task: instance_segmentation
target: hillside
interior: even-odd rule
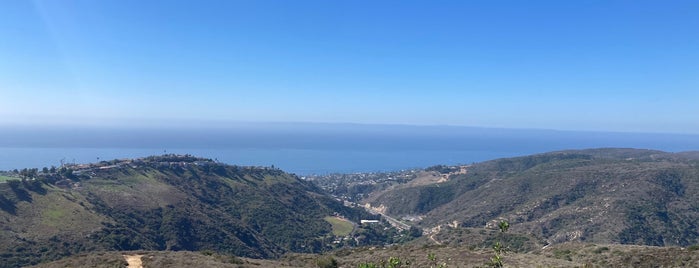
[[[287,267],[291,268],[312,267],[332,267],[331,265],[325,266],[333,261],[341,268],[355,268],[364,263],[380,263],[394,257],[399,258],[405,265],[400,267],[436,267],[435,263],[443,263],[450,267],[487,267],[485,264],[492,255],[492,251],[487,249],[467,247],[424,245],[417,243],[410,243],[406,245],[383,248],[365,247],[339,250],[321,255],[292,253],[275,260],[266,260],[226,256],[208,252],[166,251],[114,252],[104,252],[88,254],[81,254],[56,261],[34,266],[35,268],[96,267],[128,267],[124,256],[135,256],[141,259],[143,268],[186,268],[193,267],[268,268]],[[504,255],[504,267],[631,267],[635,268],[648,267],[697,267],[699,263],[699,253],[696,247],[689,248],[640,246],[611,244],[566,243],[526,252],[509,252]],[[435,262],[429,259],[427,254],[435,254]]]
[[[513,232],[533,235],[549,243],[561,243],[569,241],[582,241],[592,243],[614,243],[659,246],[687,246],[699,243],[699,163],[696,152],[678,153],[668,153],[659,151],[627,149],[594,149],[592,150],[565,151],[513,158],[501,159],[470,165],[464,174],[452,174],[447,181],[434,184],[398,187],[380,193],[369,200],[373,207],[383,207],[388,214],[398,218],[409,215],[420,220],[416,223],[424,228],[449,224],[461,227],[490,227],[501,218],[511,222]]]
[[[111,268],[130,267],[125,257],[135,257],[141,260],[142,267],[157,267],[180,268],[196,267],[219,268],[285,267],[295,268],[302,267],[314,267],[313,258],[305,260],[273,260],[255,259],[222,255],[206,251],[199,252],[181,251],[130,251],[126,252],[100,252],[96,253],[80,254],[55,261],[41,264],[31,267],[38,268],[63,268],[67,267],[104,268]]]
[[[332,215],[339,215],[356,222],[368,216],[364,211],[347,207],[324,194],[317,186],[274,168],[232,166],[189,156],[168,155],[134,160],[118,160],[89,165],[77,165],[28,176],[24,181],[15,180],[0,184],[0,254],[3,267],[33,264],[83,252],[118,250],[210,250],[224,254],[262,258],[276,257],[286,252],[317,252],[326,249],[328,238],[332,242],[331,225],[323,219]]]

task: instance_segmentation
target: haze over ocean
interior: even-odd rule
[[[437,1],[203,1],[100,1],[2,1],[0,10],[0,80],[0,148],[0,169],[57,165],[60,159],[93,162],[98,158],[134,157],[168,152],[189,153],[237,164],[275,165],[289,171],[301,173],[384,170],[475,161],[556,150],[597,147],[630,147],[678,151],[698,149],[699,81],[699,1]],[[434,126],[430,125],[472,126],[476,128]],[[622,133],[678,133],[674,134],[626,134]],[[229,122],[280,122],[276,123],[233,123]],[[511,129],[551,129],[556,131]]]
[[[311,0],[287,1],[137,1],[103,0],[97,1],[2,1],[0,10],[0,66],[0,125],[113,125],[123,121],[178,122],[204,121],[295,122],[470,126],[478,127],[699,134],[699,89],[699,33],[699,1],[550,1],[319,1]]]
[[[301,175],[311,174],[386,171],[429,166],[439,164],[465,164],[499,158],[525,155],[558,150],[611,147],[655,149],[672,152],[699,150],[699,135],[643,133],[593,132],[483,128],[447,126],[371,125],[356,124],[246,123],[229,125],[224,127],[182,128],[169,127],[150,128],[62,127],[3,127],[0,136],[0,170],[59,166],[62,159],[66,162],[87,163],[120,158],[133,158],[166,153],[187,154],[215,159],[228,164],[273,166]]]

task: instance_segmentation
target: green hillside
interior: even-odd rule
[[[17,178],[1,175],[0,176],[0,183],[5,182],[9,180],[16,180]]]
[[[118,160],[88,165],[74,165],[48,172],[30,172],[21,180],[11,180],[0,184],[0,268],[39,264],[43,267],[90,267],[100,263],[123,268],[124,262],[115,251],[149,252],[148,259],[143,259],[145,267],[186,267],[198,264],[219,267],[311,267],[332,257],[343,267],[354,267],[363,262],[379,262],[393,256],[410,260],[414,265],[427,264],[425,257],[429,250],[458,267],[481,267],[491,254],[490,248],[497,239],[506,243],[510,251],[507,256],[510,265],[527,266],[579,267],[585,265],[637,267],[647,265],[692,266],[699,262],[694,245],[699,244],[699,152],[669,153],[657,151],[625,149],[596,149],[557,152],[491,161],[465,166],[364,176],[356,174],[345,179],[321,182],[360,203],[368,200],[372,206],[398,218],[407,214],[411,225],[423,228],[427,235],[411,243],[411,232],[387,229],[388,223],[353,225],[362,219],[375,218],[362,210],[346,207],[310,182],[273,168],[231,166],[200,158],[170,155],[132,160]],[[387,248],[345,248],[325,256],[301,255],[357,245],[394,245]],[[511,223],[510,233],[500,238],[492,225],[503,218]],[[350,196],[345,183],[375,185]],[[648,245],[640,247],[619,244]]]
[[[345,207],[339,202],[325,195],[314,185],[277,169],[267,168],[230,166],[188,156],[163,156],[142,159],[105,162],[91,165],[73,166],[48,174],[39,174],[37,178],[20,181],[16,180],[0,184],[0,255],[3,260],[2,267],[31,264],[83,252],[111,250],[210,250],[224,254],[262,258],[276,257],[286,252],[317,252],[327,249],[326,237],[331,236],[331,225],[323,219],[327,216],[338,214],[353,221],[358,221],[367,215],[363,211]]]
[[[370,202],[374,207],[385,206],[388,214],[398,217],[405,215],[419,215],[423,218],[418,224],[425,227],[456,223],[461,227],[490,227],[500,219],[506,219],[512,223],[512,232],[532,234],[549,243],[560,243],[570,241],[580,241],[598,243],[615,243],[660,246],[687,246],[699,243],[699,164],[696,153],[667,153],[658,151],[625,149],[596,149],[594,150],[567,151],[489,161],[469,166],[466,174],[453,175],[445,182],[409,187],[397,187],[392,190],[383,192]]]
[[[328,216],[328,217],[323,218],[332,225],[332,233],[338,236],[346,236],[350,234],[354,228],[353,223],[341,218]]]

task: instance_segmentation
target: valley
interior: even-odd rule
[[[503,219],[511,222],[513,231],[535,235],[550,244],[570,242],[614,243],[659,246],[688,246],[698,243],[697,222],[699,218],[694,204],[699,203],[699,169],[695,153],[667,153],[658,151],[625,149],[596,149],[588,150],[555,152],[516,158],[497,159],[468,166],[434,167],[421,171],[410,170],[402,173],[374,175],[385,179],[356,180],[358,176],[342,185],[329,187],[325,182],[317,183],[334,195],[358,202],[362,206],[380,208],[381,212],[426,230],[436,230],[440,227],[493,228],[496,222]],[[332,175],[314,181],[337,181]],[[432,180],[430,184],[426,178],[442,177],[446,180]]]
[[[23,173],[22,177],[12,172],[2,173],[11,180],[0,184],[0,214],[2,267],[33,265],[40,267],[100,267],[123,267],[140,259],[143,267],[190,267],[194,265],[213,267],[353,267],[368,262],[379,263],[393,257],[408,261],[416,268],[431,264],[426,255],[433,254],[450,267],[483,267],[491,256],[493,243],[500,242],[507,246],[505,267],[616,267],[695,266],[699,260],[699,231],[695,223],[699,221],[699,152],[675,153],[633,149],[591,149],[587,150],[562,151],[455,166],[438,166],[381,173],[332,174],[300,177],[275,168],[234,166],[187,155],[168,155],[108,161]],[[499,234],[496,224],[504,220],[511,224],[509,233]]]

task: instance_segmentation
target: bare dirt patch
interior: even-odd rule
[[[142,263],[142,259],[143,255],[123,255],[128,264],[128,267],[131,268],[143,268]]]

